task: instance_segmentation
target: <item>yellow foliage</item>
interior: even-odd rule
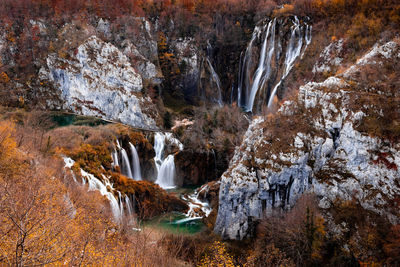
[[[7,121],[1,121],[0,124],[0,172],[4,172],[8,174],[12,171],[16,171],[18,169],[17,152],[16,147],[17,145],[13,136],[15,133],[15,126],[13,122]]]
[[[0,81],[6,83],[8,83],[10,80],[9,76],[4,72],[1,72],[0,75]]]
[[[200,263],[198,266],[201,267],[211,267],[216,266],[227,267],[231,267],[235,266],[233,262],[233,258],[228,253],[224,244],[218,241],[215,241],[211,247],[210,246],[209,252],[205,254]]]

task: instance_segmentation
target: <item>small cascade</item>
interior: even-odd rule
[[[139,157],[137,151],[135,147],[132,143],[129,143],[131,150],[132,160],[133,174],[133,178],[136,180],[142,180],[141,173]]]
[[[223,106],[222,92],[221,83],[220,79],[214,68],[213,63],[213,49],[209,41],[207,41],[206,54],[204,61],[204,65],[205,69],[209,72],[209,82],[205,81],[205,85],[203,95],[204,98],[209,97],[211,101],[219,105],[219,106]],[[207,85],[208,85],[210,86],[208,88]]]
[[[129,158],[125,149],[123,147],[120,152],[121,152],[122,163],[121,166],[121,170],[123,174],[130,178],[133,178],[132,172],[130,164]]]
[[[175,170],[174,155],[170,155],[163,161],[158,173],[156,183],[161,187],[165,189],[171,189],[176,187],[174,182],[175,176]]]
[[[93,191],[97,190],[102,194],[100,195],[106,196],[110,203],[111,208],[114,218],[116,222],[120,222],[122,218],[123,212],[123,206],[120,206],[120,204],[112,192],[109,192],[107,188],[108,187],[112,188],[112,184],[107,180],[109,179],[105,179],[104,183],[97,178],[92,174],[88,173],[82,169],[81,170],[81,174],[83,178],[87,180],[89,191]]]
[[[119,191],[118,190],[119,200],[120,216],[122,219],[124,216],[124,207],[123,209],[124,205],[123,207],[121,192]]]
[[[187,196],[183,196],[182,199],[188,203],[189,209],[189,210],[186,215],[189,218],[202,218],[203,216],[208,217],[212,210],[208,203],[203,201],[199,200],[199,195],[203,190],[207,190],[207,187],[203,187],[200,191],[196,191],[192,194]],[[199,214],[199,211],[201,211],[201,214]]]
[[[138,154],[136,149],[134,145],[130,143],[129,143],[131,155],[131,160],[130,160],[127,152],[120,144],[118,140],[116,142],[116,148],[113,149],[115,150],[111,153],[112,161],[113,159],[112,166],[114,169],[117,165],[121,167],[121,173],[129,178],[137,180],[142,180],[140,162]]]
[[[113,150],[111,157],[112,155],[112,161],[113,159],[112,166],[114,167],[119,166],[118,152],[117,152],[115,148],[114,151]]]
[[[154,159],[156,165],[157,171],[158,173],[162,164],[164,148],[165,144],[165,135],[164,135],[161,133],[157,132],[154,137],[154,145],[155,155]]]
[[[131,203],[130,199],[126,194],[125,196],[125,200],[126,206],[128,213],[130,216],[133,215],[133,207]]]
[[[176,187],[175,182],[175,170],[174,155],[169,155],[165,158],[165,146],[166,140],[170,144],[177,146],[181,150],[183,150],[183,146],[180,141],[173,137],[171,133],[165,133],[157,132],[154,137],[154,144],[155,154],[154,160],[156,165],[157,171],[157,178],[155,183],[161,187],[165,189],[171,189]]]
[[[109,201],[111,209],[115,222],[120,223],[125,215],[124,210],[123,197],[120,191],[115,190],[112,184],[108,178],[103,175],[101,180],[94,176],[94,175],[87,172],[80,168],[80,173],[82,177],[82,185],[88,184],[88,191],[99,191],[101,195],[105,196]],[[134,211],[129,197],[125,194],[125,206],[128,215],[132,215]],[[73,175],[75,182],[77,182],[73,173],[72,168],[75,162],[70,158],[64,157],[65,166],[64,167],[70,170]],[[118,199],[114,196],[118,193]]]
[[[292,69],[296,60],[303,55],[306,49],[311,42],[311,35],[312,27],[304,22],[303,26],[296,15],[291,21],[290,33],[287,30],[287,20],[283,19],[273,19],[263,26],[257,25],[254,30],[252,37],[247,47],[245,52],[241,54],[239,65],[238,80],[238,105],[243,108],[248,112],[259,112],[263,103],[270,107],[278,90]],[[257,43],[262,43],[259,54],[257,64],[253,58],[257,49]]]

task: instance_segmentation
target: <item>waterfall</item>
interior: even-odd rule
[[[82,185],[88,184],[88,191],[99,191],[101,195],[105,196],[109,201],[111,209],[115,222],[120,223],[125,215],[124,211],[123,198],[121,192],[114,189],[113,185],[107,177],[103,175],[101,180],[94,176],[94,175],[87,172],[80,168],[80,173],[82,177]],[[75,161],[70,158],[64,157],[64,167],[69,169],[73,175],[75,182],[77,182],[74,174],[72,170],[72,166],[74,165]],[[125,194],[125,205],[128,215],[132,215],[134,211],[129,197]],[[118,200],[115,196],[113,192],[118,193]]]
[[[221,83],[219,77],[215,71],[208,57],[206,60],[206,61],[208,65],[212,76],[211,77],[215,84],[216,84],[217,90],[217,99],[215,99],[215,102],[218,103],[219,106],[223,106],[222,98],[221,87]]]
[[[154,143],[155,155],[154,159],[157,169],[157,173],[156,184],[160,185],[161,188],[168,189],[175,188],[175,170],[174,155],[170,155],[166,157],[164,152],[166,140],[170,144],[177,146],[181,150],[183,150],[183,146],[181,142],[172,136],[172,133],[165,133],[157,132],[154,137]]]
[[[263,79],[262,85],[269,78],[270,72],[270,65],[272,57],[275,47],[275,29],[276,19],[269,22],[267,30],[261,51],[261,53],[258,67],[254,75],[253,82],[250,93],[250,96],[246,105],[246,111],[253,111],[254,100],[257,93],[260,87],[260,83]],[[268,41],[270,35],[270,43],[268,47]],[[267,46],[268,48],[268,54],[267,51]],[[271,30],[272,27],[272,32]]]
[[[270,107],[272,103],[277,90],[281,84],[282,82],[287,76],[292,68],[295,61],[300,55],[303,43],[303,37],[301,34],[301,29],[299,21],[296,15],[295,18],[294,25],[292,28],[290,39],[287,48],[284,66],[284,72],[282,77],[278,83],[274,88],[269,98],[268,105],[268,107]],[[296,43],[296,38],[298,39]]]
[[[121,163],[121,170],[123,174],[130,178],[133,178],[132,172],[130,164],[129,158],[125,149],[123,147],[121,150],[122,165]]]
[[[240,76],[238,87],[238,105],[241,107],[245,107],[249,93],[250,77],[250,68],[252,65],[252,56],[253,48],[255,41],[259,36],[262,30],[260,26],[256,26],[253,32],[252,37],[246,49],[244,58],[243,58],[241,66],[239,66]],[[243,89],[244,90],[244,94],[242,94]]]
[[[123,209],[115,197],[113,193],[108,191],[107,187],[108,185],[111,189],[113,187],[112,186],[107,179],[106,179],[104,184],[92,174],[88,173],[82,169],[80,169],[82,177],[87,179],[87,180],[89,191],[93,191],[95,190],[100,191],[101,195],[106,196],[110,203],[111,208],[114,218],[116,222],[120,222],[122,217],[122,213],[121,210]]]
[[[311,42],[312,38],[312,33],[311,35],[312,30],[312,26],[311,26],[307,24],[306,25],[305,32],[305,36],[304,36],[306,44],[304,49],[301,55],[301,59],[302,59],[307,48]]]
[[[118,190],[119,200],[120,216],[122,219],[124,215],[124,207],[123,209],[124,205],[123,207],[121,192],[119,191]]]
[[[154,145],[155,155],[156,153],[154,160],[156,165],[157,171],[158,173],[162,164],[164,148],[165,144],[165,136],[161,133],[157,132],[154,137]]]
[[[237,94],[238,105],[243,108],[248,112],[258,112],[260,109],[260,104],[265,103],[270,108],[274,97],[293,67],[296,60],[304,53],[311,41],[311,35],[312,27],[305,23],[303,27],[296,15],[291,21],[290,33],[286,29],[286,19],[275,19],[271,20],[263,26],[257,25],[253,32],[252,37],[244,53],[241,54],[239,64]],[[257,43],[262,43],[261,48],[259,53],[258,62],[254,62],[255,51],[257,50]],[[285,49],[284,60],[282,54],[283,50]]]
[[[120,144],[118,140],[116,142],[116,149],[114,146],[114,151],[111,153],[112,161],[113,159],[112,166],[114,168],[117,166],[121,166],[121,173],[126,176],[133,179],[138,180],[142,180],[140,164],[140,160],[137,151],[135,147],[132,143],[129,143],[132,158],[130,162],[128,155],[126,151]],[[120,153],[120,157],[118,156]]]
[[[186,195],[181,198],[188,203],[189,209],[186,215],[187,217],[192,218],[201,218],[198,213],[198,210],[201,210],[205,215],[205,217],[208,217],[212,210],[208,203],[209,202],[204,202],[198,199],[199,195],[199,194],[202,190],[198,192],[197,193],[197,189],[193,194],[186,196]]]
[[[131,203],[130,199],[126,194],[125,197],[125,201],[128,213],[130,216],[133,214],[133,207]]]
[[[142,180],[141,173],[139,157],[137,151],[135,147],[132,143],[129,143],[131,149],[132,159],[133,177],[136,180]]]
[[[111,155],[112,157],[112,161],[113,159],[112,165],[113,167],[118,166],[119,166],[118,152],[114,149],[114,150]]]
[[[166,189],[176,188],[174,181],[175,175],[175,170],[174,155],[169,155],[162,163],[157,176],[156,184],[161,185],[159,186],[163,188]]]

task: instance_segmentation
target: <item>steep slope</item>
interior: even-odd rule
[[[294,204],[301,194],[307,191],[313,191],[319,198],[319,206],[329,212],[336,200],[347,200],[356,199],[363,208],[385,216],[394,224],[398,219],[398,211],[391,208],[392,200],[400,194],[399,171],[400,162],[399,129],[399,97],[397,72],[400,55],[400,41],[396,39],[384,44],[377,44],[365,55],[343,73],[319,83],[311,82],[301,87],[296,97],[284,103],[276,115],[267,117],[258,117],[254,119],[245,135],[243,143],[237,150],[229,168],[221,178],[218,215],[214,231],[229,239],[244,239],[251,231],[255,220],[265,217],[275,208],[287,209]]]

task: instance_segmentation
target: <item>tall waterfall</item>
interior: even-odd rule
[[[238,82],[238,105],[242,107],[249,112],[256,112],[260,111],[262,105],[266,104],[268,108],[272,105],[274,97],[293,67],[296,60],[304,54],[306,48],[311,42],[311,33],[312,27],[306,24],[302,25],[296,15],[290,22],[284,19],[275,19],[271,20],[263,26],[257,25],[254,30],[252,37],[244,53],[241,54],[239,65]],[[258,60],[254,58],[257,54],[258,46],[258,42],[262,43],[259,54]],[[290,32],[287,31],[287,23],[293,24],[290,28]],[[285,53],[282,52],[285,48]]]
[[[133,172],[133,176],[135,180],[142,180],[141,173],[139,157],[137,151],[135,147],[132,143],[129,143],[131,149],[132,161]]]
[[[268,26],[262,48],[258,67],[256,71],[253,79],[253,83],[250,92],[250,96],[247,102],[246,107],[246,111],[252,111],[255,98],[258,90],[265,82],[269,78],[271,66],[271,62],[272,56],[274,52],[275,46],[275,31],[276,19],[275,19],[269,23]]]
[[[183,149],[183,145],[177,139],[173,138],[172,133],[163,133],[157,132],[154,137],[154,144],[155,154],[154,160],[156,165],[157,171],[157,178],[155,183],[161,187],[165,189],[171,189],[176,187],[175,182],[175,170],[174,155],[172,154],[165,157],[165,145],[166,141],[179,147],[180,151]]]
[[[209,41],[207,41],[207,47],[206,51],[207,51],[205,59],[205,63],[204,63],[206,68],[209,72],[210,73],[209,80],[205,83],[210,86],[210,90],[204,89],[205,90],[203,98],[204,97],[209,97],[211,101],[219,105],[219,106],[223,106],[222,92],[221,83],[220,79],[214,68],[212,59],[213,57],[213,49]]]
[[[113,161],[112,165],[113,167],[120,166],[121,168],[121,173],[130,178],[137,180],[142,180],[140,162],[138,154],[136,149],[134,145],[130,143],[129,143],[131,154],[131,161],[126,151],[120,144],[117,139],[117,145],[111,155]]]
[[[208,65],[212,76],[211,77],[215,84],[217,88],[217,97],[215,100],[216,104],[217,102],[219,106],[223,106],[222,96],[221,89],[221,83],[219,77],[215,71],[213,66],[210,61],[208,57],[206,60],[206,61]]]

